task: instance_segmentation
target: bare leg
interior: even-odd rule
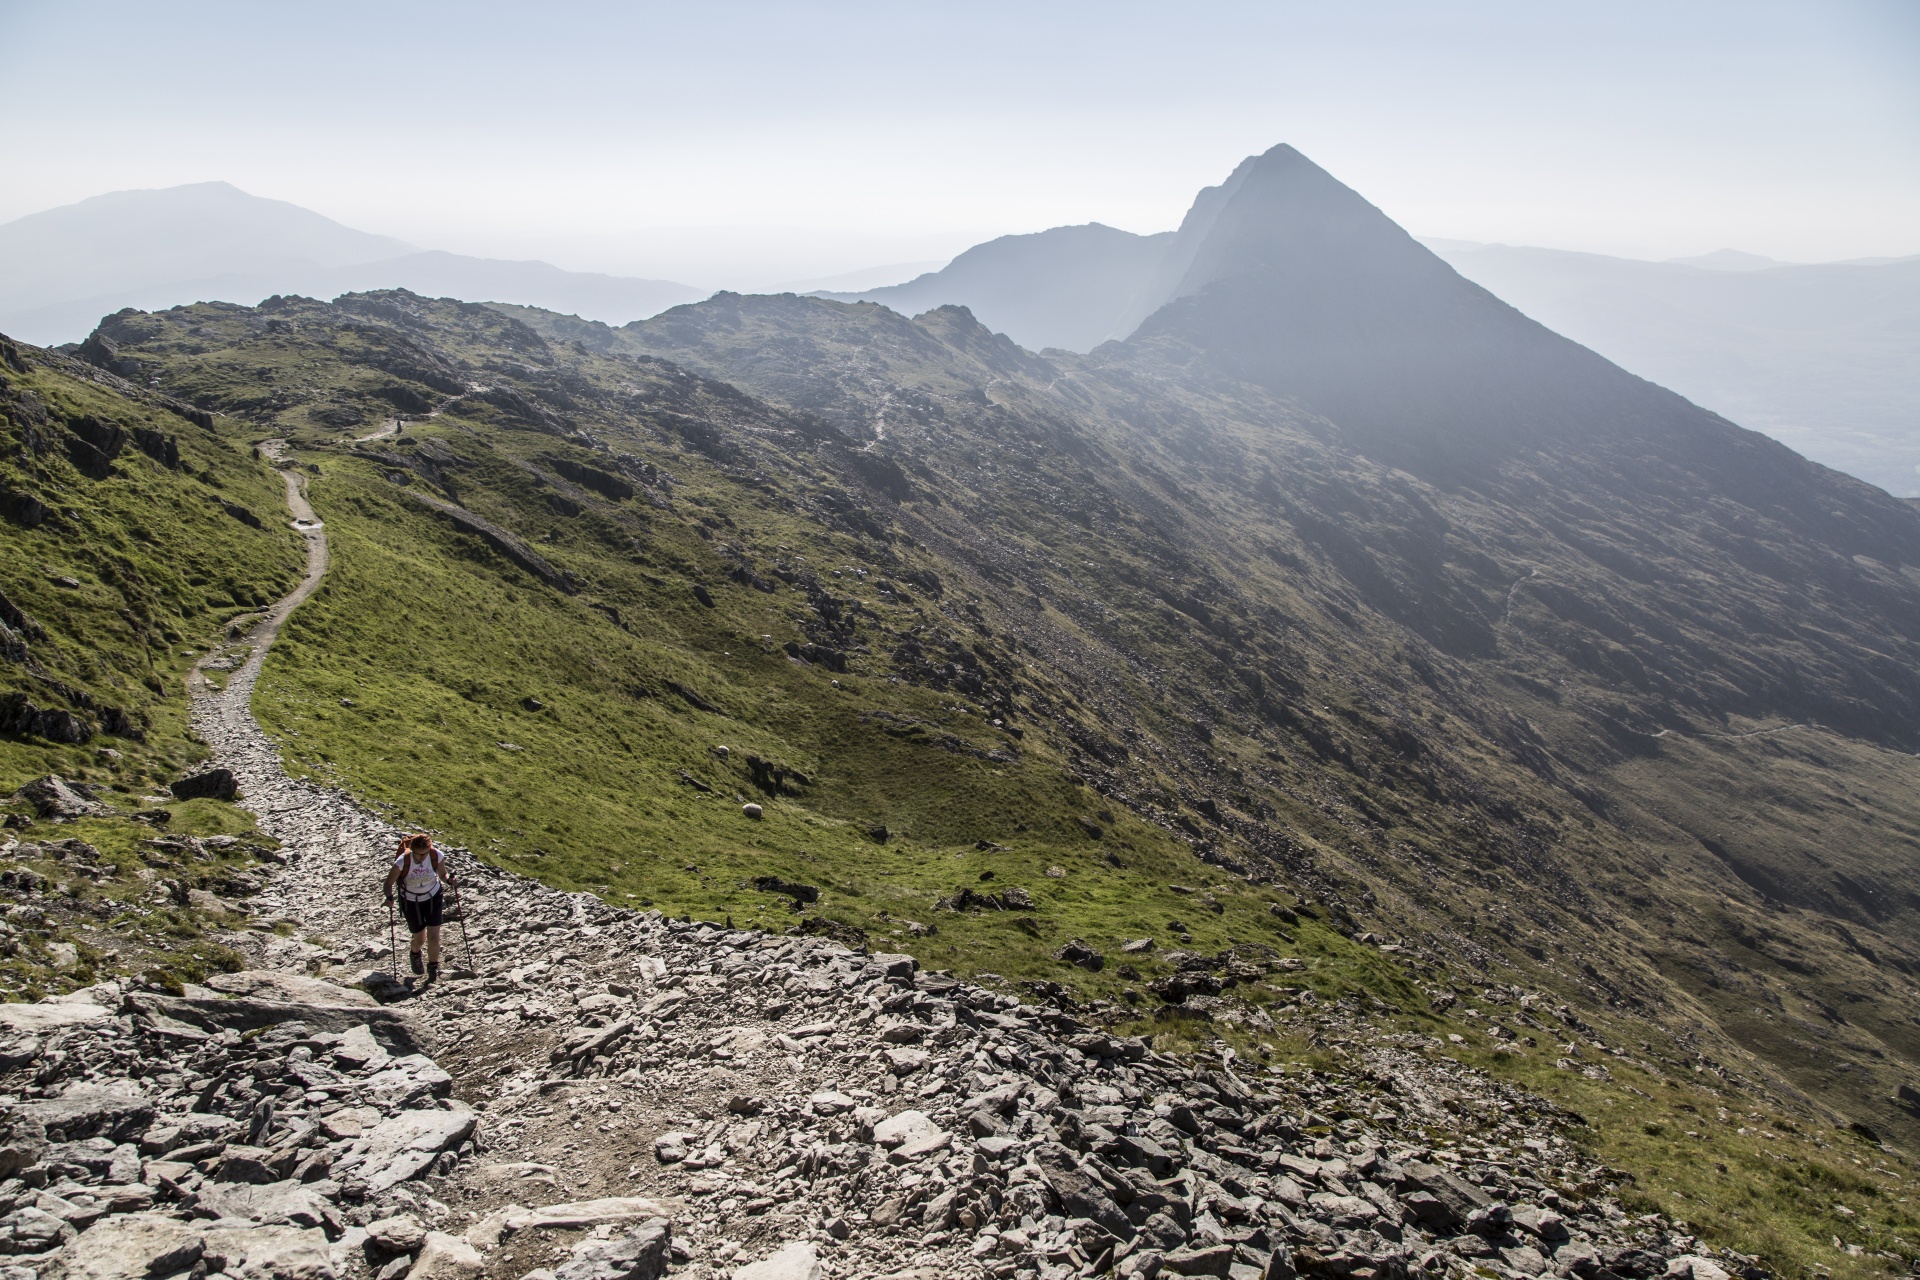
[[[441,958],[441,925],[428,926],[425,932],[427,961],[431,964],[438,965]]]

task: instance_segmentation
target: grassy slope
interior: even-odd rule
[[[0,963],[0,991],[18,999],[69,988],[112,972],[157,970],[189,979],[235,959],[210,939],[211,918],[172,902],[168,889],[218,886],[262,849],[243,810],[205,800],[155,805],[141,799],[191,769],[207,752],[189,733],[184,679],[196,657],[221,639],[231,621],[292,588],[303,560],[296,536],[283,525],[280,481],[253,453],[245,432],[225,421],[208,431],[79,362],[9,345],[10,362],[0,370],[0,491],[33,496],[50,514],[36,526],[0,519],[0,590],[43,631],[29,642],[30,663],[0,665],[0,691],[18,690],[40,708],[72,710],[94,734],[86,743],[64,743],[33,736],[0,736],[0,797],[49,772],[93,784],[124,816],[25,825],[6,834],[29,844],[75,837],[99,849],[101,874],[89,877],[67,858],[13,856],[8,869],[35,872],[46,890],[0,890],[45,917],[15,932]],[[157,431],[176,440],[181,464],[174,470],[128,445],[104,479],[81,474],[67,455],[68,422],[84,416]],[[141,847],[158,828],[173,835],[238,835],[243,843],[203,855]],[[125,713],[138,736],[100,733],[102,711],[110,706]],[[81,957],[76,967],[55,966],[48,942],[75,943]],[[258,529],[231,515],[223,504],[244,508],[262,521]],[[17,821],[29,817],[27,805],[5,805]]]
[[[891,507],[813,429],[652,364],[548,347],[471,309],[398,300],[329,308],[292,303],[272,315],[205,307],[144,321],[123,354],[169,386],[288,434],[321,469],[312,494],[335,539],[336,567],[270,662],[257,708],[290,759],[548,881],[739,922],[793,920],[780,898],[747,886],[771,873],[824,890],[815,910],[945,967],[1075,981],[1099,994],[1140,986],[1115,966],[1091,977],[1047,958],[1062,939],[1080,934],[1110,954],[1120,939],[1185,922],[1198,950],[1257,940],[1306,961],[1305,980],[1326,995],[1365,993],[1407,1010],[1426,1003],[1408,975],[1467,991],[1483,941],[1536,933],[1540,955],[1509,970],[1591,1000],[1578,965],[1605,956],[1643,1003],[1594,1018],[1595,1038],[1555,1026],[1497,1062],[1592,1118],[1595,1151],[1640,1172],[1649,1199],[1789,1262],[1873,1268],[1826,1246],[1827,1221],[1773,1172],[1782,1149],[1806,1176],[1847,1163],[1811,1133],[1764,1146],[1714,1137],[1729,1169],[1724,1187],[1683,1176],[1699,1153],[1661,1139],[1679,1104],[1756,1109],[1761,1093],[1690,1069],[1695,1046],[1668,1037],[1698,1005],[1632,953],[1608,887],[1641,882],[1655,861],[1515,764],[1502,722],[1455,671],[1408,680],[1409,647],[1278,529],[1272,547],[1209,540],[1182,520],[1199,499],[1075,427],[995,350],[952,357],[972,334],[902,333],[887,424],[925,444],[906,503]],[[1312,920],[1286,929],[1265,908],[1285,895],[1195,860],[1195,848],[1225,860],[1275,858],[1286,879],[1380,918],[1433,924],[1421,947],[1458,967],[1404,966]],[[370,348],[359,327],[385,323],[431,344],[467,381],[518,386],[566,426],[420,380],[387,353],[384,383],[351,357]],[[409,500],[393,475],[505,524],[585,585],[573,596],[552,590]],[[675,476],[608,501],[554,478],[554,456],[603,465],[621,451]],[[1559,1036],[1649,1046],[1604,1082],[1554,1069]],[[939,657],[957,640],[979,658],[987,684],[966,694],[892,655],[908,636]],[[407,396],[442,403],[441,416],[357,452],[344,441]],[[954,915],[931,904],[957,887],[1030,889],[1038,911]],[[742,764],[752,752],[810,776],[792,795],[757,792]],[[1282,691],[1293,719],[1274,724],[1246,714],[1249,666]],[[1846,1225],[1883,1242],[1912,1227],[1888,1195]],[[1569,901],[1514,893],[1515,877],[1565,876],[1570,862],[1587,874]],[[845,674],[785,658],[785,641],[829,642],[849,655]],[[829,342],[799,357],[863,390],[870,384]],[[1463,1036],[1462,1054],[1492,1054],[1472,1018],[1421,1021]],[[299,390],[261,399],[248,371],[263,367]],[[847,400],[805,406],[855,424]],[[763,823],[739,814],[743,797],[768,806]],[[878,821],[898,834],[881,846],[865,834]],[[1731,1216],[1766,1210],[1766,1230]],[[702,712],[668,682],[720,708]]]

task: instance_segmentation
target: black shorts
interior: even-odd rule
[[[436,890],[432,897],[422,902],[412,901],[401,895],[399,900],[401,911],[411,933],[418,933],[427,928],[440,926],[443,922],[444,904],[444,890]]]

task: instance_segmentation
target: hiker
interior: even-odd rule
[[[409,963],[415,975],[423,973],[422,944],[425,948],[424,972],[430,981],[439,976],[441,951],[441,929],[444,912],[444,885],[458,888],[454,877],[444,866],[439,852],[427,834],[417,833],[403,839],[384,886],[386,902],[391,909],[398,886],[401,910],[410,931]]]

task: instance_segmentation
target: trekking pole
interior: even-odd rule
[[[390,975],[394,983],[399,983],[399,975],[397,955],[397,938],[393,900],[390,895],[387,899],[389,919],[390,955]]]
[[[470,977],[478,977],[477,971],[473,963],[470,940],[468,935],[466,914],[460,896],[459,888],[457,882],[453,885],[453,896],[455,913],[460,927],[462,947],[467,959],[466,971]]]

